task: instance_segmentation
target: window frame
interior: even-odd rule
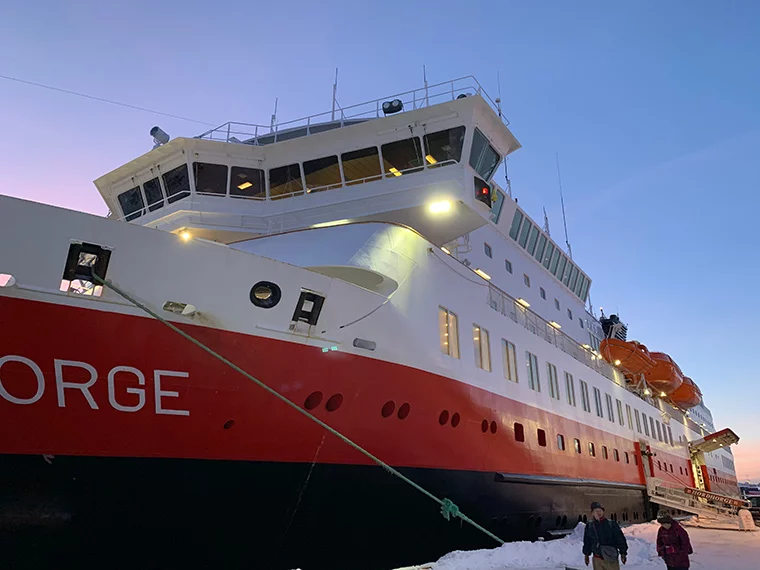
[[[503,338],[502,339],[502,350],[504,374],[505,379],[510,382],[519,383],[519,378],[516,354],[516,346],[511,342]],[[514,378],[511,377],[513,374]]]
[[[529,351],[526,351],[526,362],[528,369],[528,385],[531,390],[540,393],[541,391],[539,370],[538,367],[538,360],[537,356]]]
[[[594,399],[596,415],[603,419],[604,417],[604,412],[602,400],[601,396],[601,392],[598,387],[593,387]]]
[[[461,354],[458,332],[458,318],[457,314],[444,307],[439,305],[439,341],[441,353],[452,358],[459,359]],[[441,320],[442,312],[445,317],[444,321]],[[451,339],[454,338],[455,341],[452,346]],[[454,330],[452,336],[452,321]],[[448,338],[444,344],[444,337]],[[447,349],[443,350],[446,343]],[[445,324],[445,330],[441,328]]]
[[[567,400],[568,404],[574,407],[577,407],[577,403],[575,391],[575,386],[574,379],[573,375],[566,371],[564,371],[565,379],[566,390]]]
[[[558,379],[557,369],[555,365],[551,363],[547,362],[547,373],[550,391],[550,397],[558,401],[561,399],[561,395],[560,390]]]
[[[473,342],[475,361],[476,367],[487,372],[492,372],[492,366],[490,348],[490,336],[488,330],[473,322],[472,328],[473,336]]]
[[[592,412],[590,395],[587,382],[579,378],[580,388],[581,391],[582,409],[586,412],[591,414]]]

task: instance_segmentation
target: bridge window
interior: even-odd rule
[[[523,214],[520,210],[516,210],[513,219],[510,229],[509,235],[512,239],[517,240],[518,238],[520,226],[524,218]]]
[[[139,185],[120,194],[119,193],[118,200],[121,208],[126,220],[130,221],[139,217],[144,213],[144,202]]]
[[[240,197],[266,199],[266,192],[264,170],[260,169],[243,167],[232,167],[231,172],[230,197]]]
[[[518,243],[523,247],[525,247],[527,243],[529,234],[533,224],[526,220],[521,229]]]
[[[529,254],[533,255],[537,241],[537,239],[539,234],[539,230],[537,226],[533,226],[529,238],[528,242],[526,247]]]
[[[424,135],[425,155],[425,159],[430,167],[435,167],[460,161],[465,133],[465,127],[462,126]]]
[[[542,263],[544,267],[548,269],[552,257],[555,250],[555,246],[549,241],[545,250]]]
[[[148,181],[143,184],[143,188],[149,211],[154,211],[163,207],[164,205],[164,197],[160,186],[160,182],[158,178],[154,178]]]
[[[561,280],[568,260],[567,259],[563,254],[561,258],[559,265],[557,268],[557,270],[554,274],[557,278]]]
[[[190,191],[189,178],[187,166],[188,165],[184,164],[163,174],[163,180],[169,203],[173,203],[190,195]]]
[[[485,180],[489,180],[496,169],[501,159],[500,155],[489,143],[487,139],[477,127],[474,133],[469,163],[472,168]]]
[[[329,156],[327,157],[304,162],[303,165],[307,193],[332,189],[340,187],[342,183],[339,165],[337,156]]]
[[[196,193],[201,194],[226,195],[228,167],[223,165],[207,163],[193,162],[193,168]]]
[[[271,199],[277,199],[290,197],[303,191],[300,166],[299,164],[292,164],[269,170],[269,175],[270,195]]]
[[[415,137],[385,144],[381,146],[381,150],[383,159],[385,172],[387,177],[394,177],[420,171],[423,167],[423,159],[422,150],[419,137]]]
[[[379,153],[376,147],[367,148],[344,153],[341,156],[344,174],[347,185],[359,184],[370,181],[377,180],[381,177],[381,170],[379,158]]]

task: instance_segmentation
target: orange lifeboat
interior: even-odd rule
[[[702,401],[702,395],[697,385],[688,377],[683,377],[683,382],[680,387],[670,394],[671,401],[675,404],[683,408],[691,408],[699,405]]]
[[[618,367],[626,374],[637,375],[646,372],[655,366],[655,362],[651,357],[647,347],[635,341],[626,342],[615,338],[607,338],[601,341],[599,349],[602,356],[606,361]]]
[[[664,353],[655,352],[651,352],[650,356],[655,363],[653,367],[645,373],[646,381],[652,388],[656,395],[663,393],[669,396],[683,384],[683,375],[680,369],[670,356]]]

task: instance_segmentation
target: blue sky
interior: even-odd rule
[[[379,2],[360,9],[356,2],[339,1],[275,3],[228,2],[26,2],[7,0],[0,7],[0,73],[218,124],[230,120],[268,124],[275,98],[279,98],[279,119],[285,120],[329,110],[334,67],[340,67],[339,100],[344,106],[420,86],[424,63],[431,83],[472,74],[495,96],[499,72],[504,109],[523,148],[509,160],[514,194],[537,220],[546,206],[555,236],[562,236],[554,154],[559,152],[573,256],[594,279],[592,302],[621,312],[632,337],[673,356],[703,390],[719,426],[730,425],[741,435],[739,477],[760,478],[760,430],[754,393],[760,272],[754,223],[759,204],[760,86],[757,58],[760,53],[760,4],[750,1],[524,2]],[[91,180],[151,148],[150,127],[157,123],[173,136],[193,136],[207,129],[203,125],[156,116],[0,79],[0,155],[0,192],[99,214],[106,213]]]

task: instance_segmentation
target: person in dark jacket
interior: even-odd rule
[[[658,531],[657,540],[656,544],[657,548],[658,556],[662,557],[667,566],[668,570],[687,570],[690,566],[689,555],[693,553],[688,534],[684,528],[668,514],[664,514],[658,520],[661,526]]]
[[[617,522],[605,518],[605,512],[601,504],[594,501],[591,505],[592,520],[586,525],[583,543],[583,553],[585,557],[585,564],[588,565],[593,554],[593,570],[619,570],[618,553],[623,564],[626,564],[628,547],[626,539]]]

